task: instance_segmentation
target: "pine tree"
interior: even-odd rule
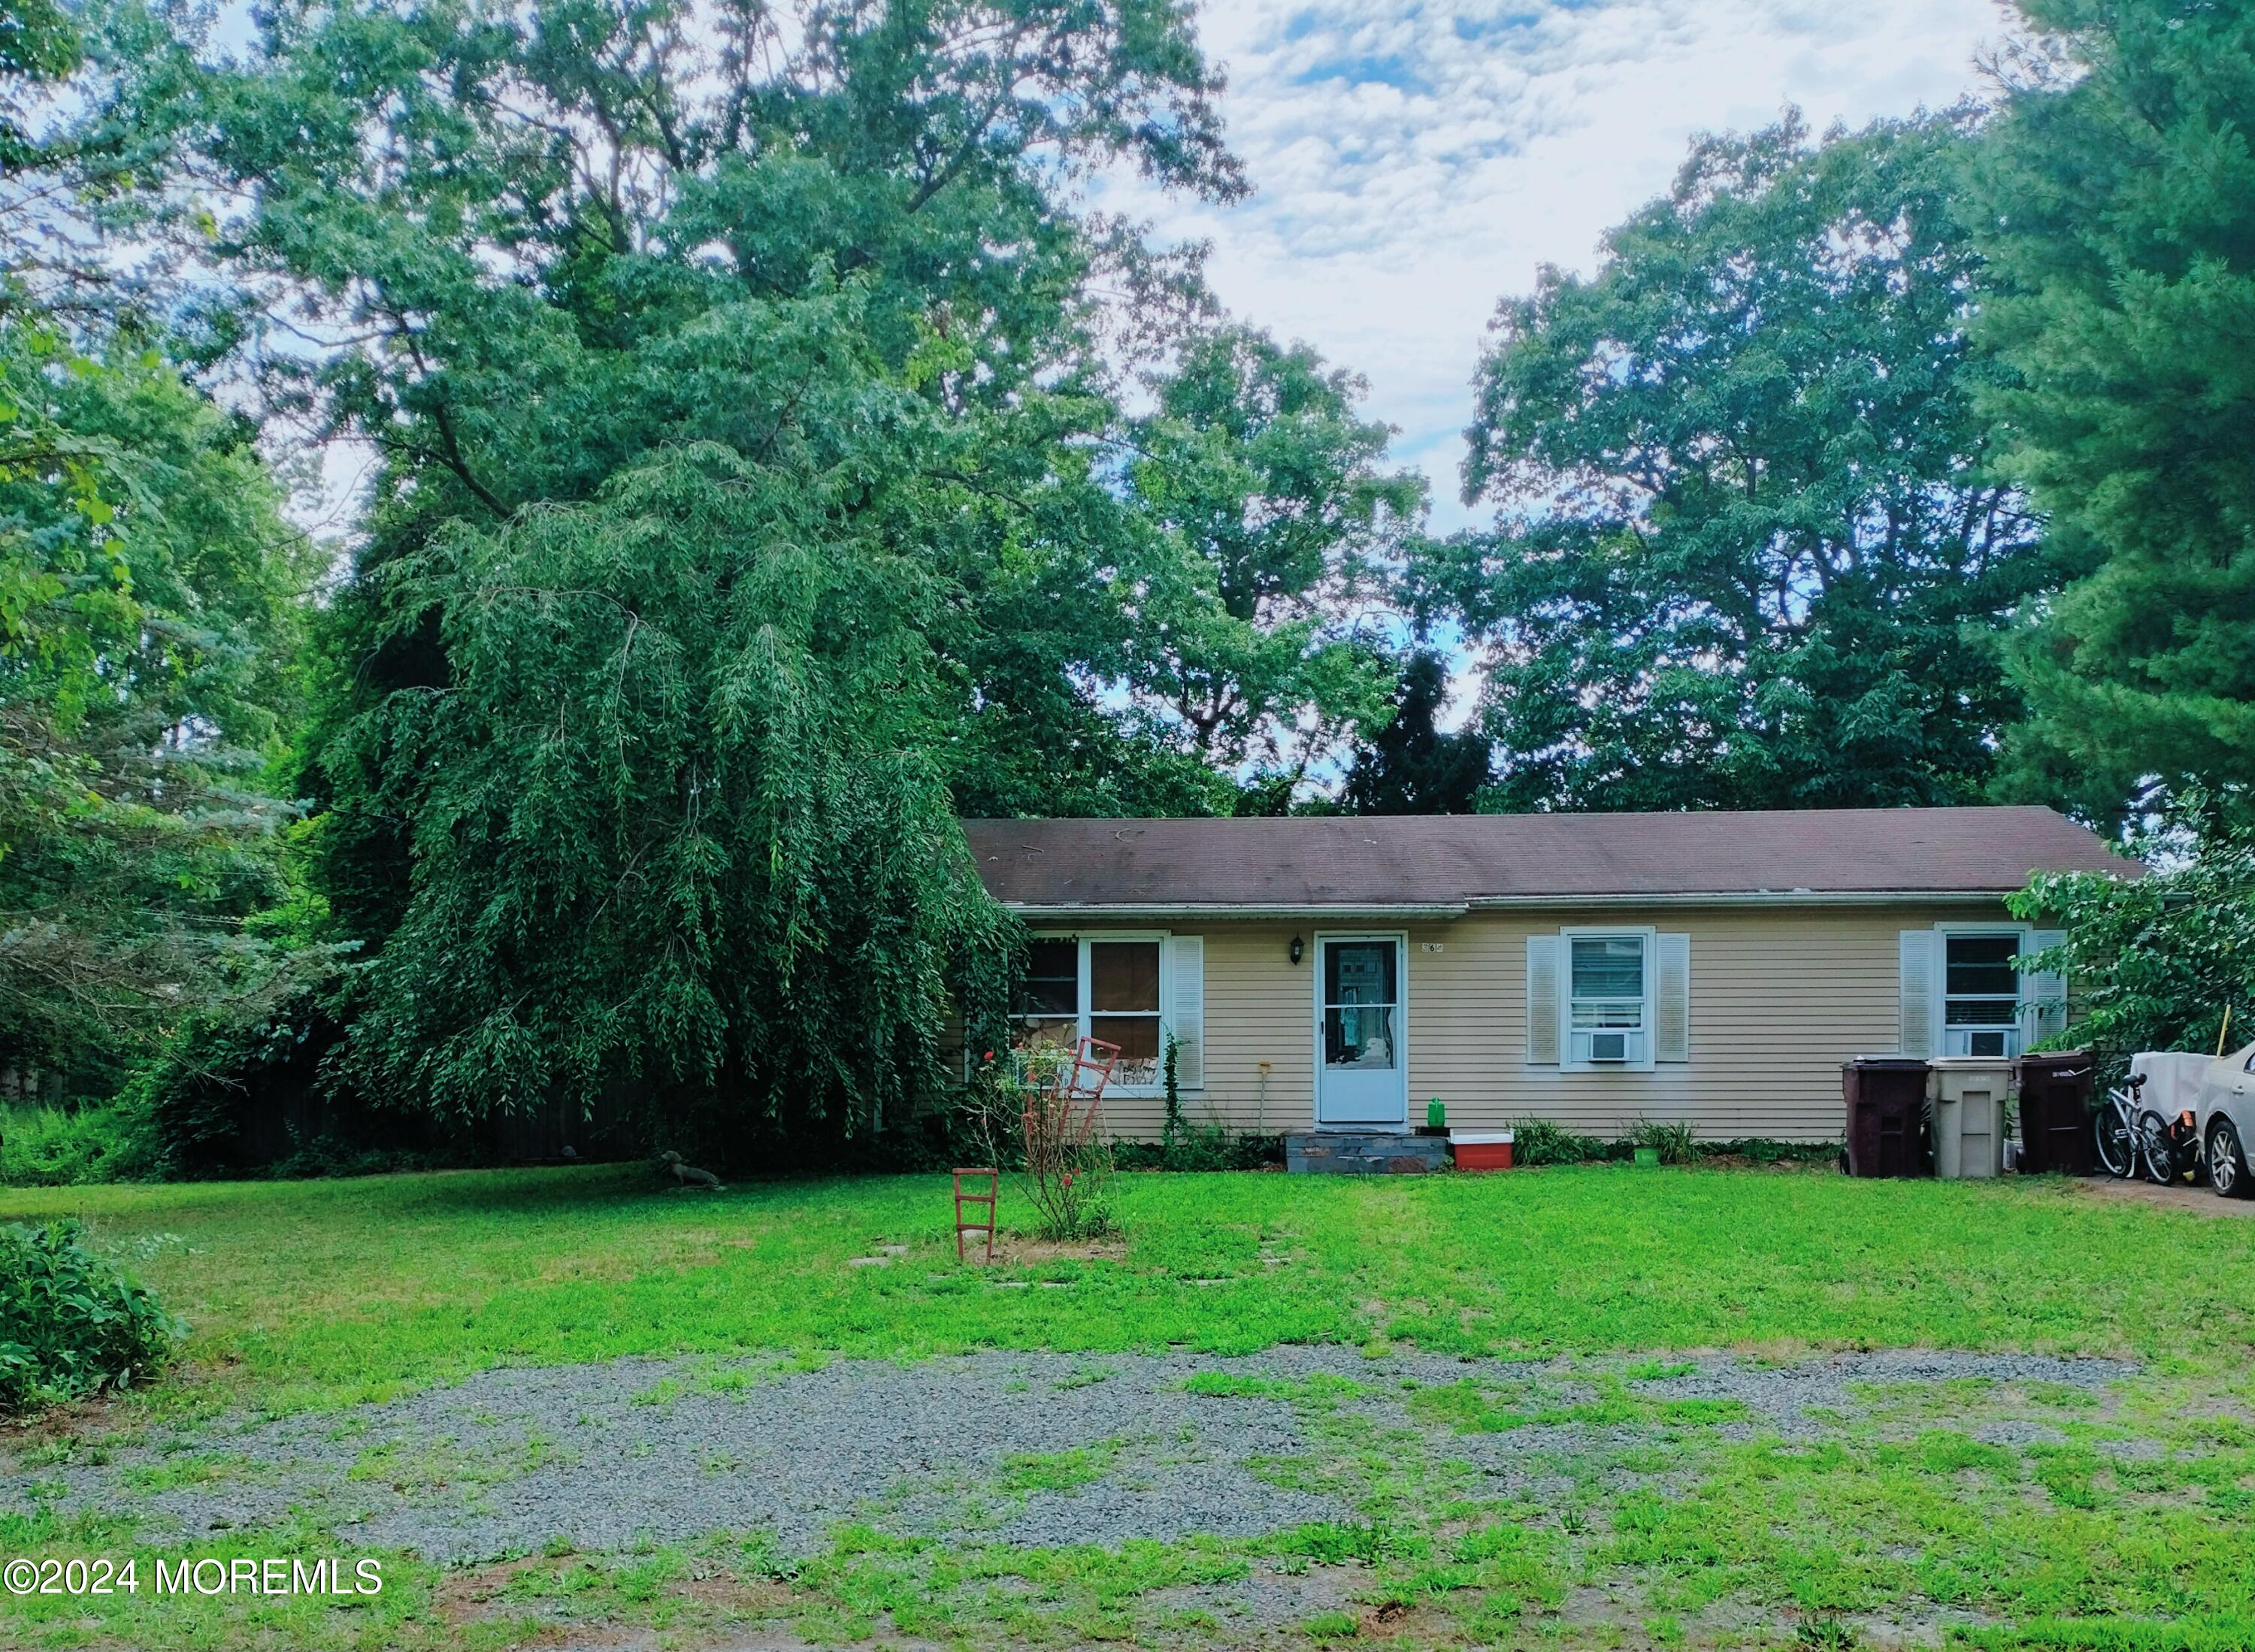
[[[1980,146],[1968,212],[1986,260],[1978,339],[2016,372],[1985,398],[2012,445],[2007,465],[2050,514],[2052,536],[2083,575],[2037,614],[2013,660],[2031,710],[2030,726],[2011,742],[2016,785],[2104,814],[2192,789],[2225,807],[2255,779],[2255,8],[2242,0],[2022,0],[2037,41],[2008,63],[2010,98]]]

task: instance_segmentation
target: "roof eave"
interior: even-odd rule
[[[2021,886],[1972,889],[1778,890],[1658,892],[1605,892],[1472,896],[1463,902],[1313,903],[1160,902],[1107,903],[1005,902],[1010,910],[1024,919],[1137,920],[1192,917],[1227,920],[1359,918],[1449,920],[1479,910],[1565,909],[1597,906],[1677,908],[1791,906],[1879,906],[1911,903],[1995,904]]]
[[[1914,889],[1856,890],[1767,890],[1634,892],[1482,896],[1469,896],[1468,908],[1475,910],[1605,906],[1697,907],[1898,905],[1907,903],[1996,903],[2021,888],[2022,884],[1984,889]]]
[[[1043,903],[1005,902],[1011,912],[1028,919],[1100,918],[1126,920],[1191,917],[1234,920],[1383,917],[1395,919],[1450,919],[1465,915],[1469,909],[1465,903],[1287,904],[1243,903]]]

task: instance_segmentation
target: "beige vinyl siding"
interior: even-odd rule
[[[1172,927],[1205,937],[1205,1088],[1184,1093],[1185,1112],[1243,1129],[1305,1130],[1313,1121],[1313,940],[1317,933],[1407,933],[1407,1039],[1410,1121],[1421,1121],[1427,1099],[1440,1096],[1454,1125],[1481,1128],[1538,1116],[1584,1133],[1614,1135],[1636,1119],[1689,1120],[1703,1136],[1825,1141],[1840,1135],[1840,1064],[1851,1058],[1898,1048],[1898,931],[1937,922],[2003,919],[2002,908],[1935,903],[1884,907],[1605,908],[1476,913],[1452,921],[1404,924],[1212,923]],[[1533,932],[1613,925],[1689,936],[1689,1061],[1647,1071],[1575,1072],[1526,1063],[1526,938]],[[1112,1129],[1129,1136],[1156,1135],[1164,1111],[1161,1099],[1119,1097],[1106,1107]],[[1288,946],[1295,933],[1309,945],[1301,965],[1290,964]],[[1269,1063],[1264,1101],[1259,1064]]]

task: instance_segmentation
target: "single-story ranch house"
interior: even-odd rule
[[[1035,938],[1016,1022],[1027,1036],[1095,1036],[1123,1051],[1105,1112],[1120,1135],[1156,1135],[1163,1115],[1162,1052],[1172,1038],[1185,1114],[1259,1132],[1402,1130],[1437,1096],[1454,1127],[1494,1127],[1530,1116],[1606,1135],[1639,1119],[1690,1121],[1703,1136],[1825,1140],[1840,1135],[1842,1062],[1877,1053],[2013,1054],[2063,1024],[2066,983],[2013,967],[2052,937],[2010,917],[2002,901],[2037,870],[2137,870],[2083,827],[2043,807],[1967,807],[1667,814],[969,820],[965,831],[987,889],[1023,918]]]

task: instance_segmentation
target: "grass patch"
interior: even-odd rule
[[[1013,1454],[1004,1459],[1001,1483],[1006,1492],[1019,1494],[1039,1490],[1066,1491],[1099,1480],[1109,1472],[1118,1452],[1118,1442],[1107,1442],[1093,1447],[1076,1447],[1056,1452]]]
[[[1748,1419],[1752,1414],[1742,1402],[1729,1400],[1651,1398],[1628,1391],[1620,1378],[1609,1374],[1585,1382],[1521,1381],[1500,1382],[1474,1379],[1418,1388],[1408,1397],[1408,1409],[1420,1421],[1465,1433],[1496,1432],[1541,1425],[1623,1426],[1659,1424],[1704,1426]]]
[[[2217,1366],[2255,1338],[2255,1223],[2213,1223],[2131,1203],[2098,1205],[2059,1185],[1857,1182],[1829,1173],[1570,1167],[1523,1175],[1368,1181],[1230,1174],[1123,1177],[1124,1256],[1075,1263],[1070,1290],[1043,1290],[1032,1271],[961,1266],[953,1260],[945,1178],[916,1177],[755,1185],[693,1200],[654,1188],[640,1170],[589,1169],[445,1172],[326,1182],[0,1189],[0,1220],[82,1213],[97,1242],[123,1255],[188,1324],[203,1381],[166,1391],[279,1409],[371,1398],[499,1366],[691,1352],[909,1357],[994,1346],[1102,1353],[1169,1346],[1240,1354],[1285,1341],[1411,1342],[1429,1352],[1515,1354],[1716,1346],[1944,1346],[2119,1353]],[[873,1231],[915,1240],[909,1259],[886,1269],[851,1267]],[[2194,1236],[2204,1265],[2158,1290],[2149,1262]]]
[[[1182,1385],[1186,1392],[1219,1397],[1275,1399],[1298,1404],[1326,1404],[1369,1393],[1369,1385],[1322,1372],[1303,1378],[1284,1378],[1223,1372],[1206,1372],[1191,1374]]]

